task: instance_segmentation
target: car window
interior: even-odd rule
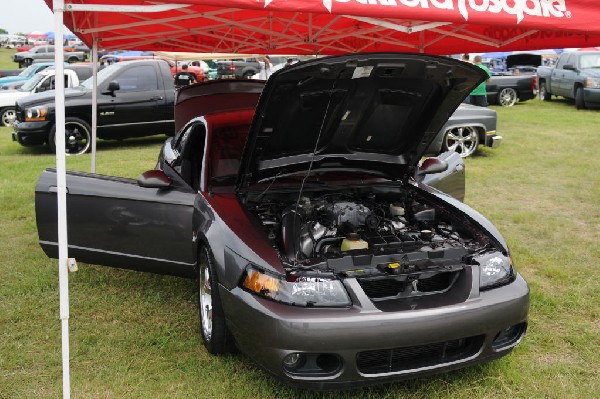
[[[580,61],[580,67],[581,69],[590,68],[600,68],[600,54],[585,54],[587,55],[582,55]]]
[[[565,65],[568,64],[575,66],[576,62],[576,56],[575,54],[571,54],[567,59]]]
[[[170,165],[182,178],[187,184],[195,190],[198,190],[200,186],[200,180],[204,156],[205,138],[205,129],[203,125],[199,123],[194,123],[187,128],[179,137],[173,148],[177,156]]]
[[[241,157],[246,139],[249,131],[249,125],[245,124],[224,124],[219,126],[219,125],[213,127],[211,147],[210,150],[210,178],[217,178],[227,176],[237,176],[241,161]]]
[[[154,67],[150,65],[141,65],[125,70],[119,75],[115,79],[119,84],[121,92],[158,90],[158,81]]]
[[[569,57],[565,54],[560,57],[558,62],[556,66],[556,69],[563,69],[563,67],[566,63],[566,61],[568,58]]]
[[[44,47],[40,47],[36,49],[34,53],[37,54],[47,53],[46,52],[46,48]]]

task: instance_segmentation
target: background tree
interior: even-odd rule
[[[0,34],[8,34],[8,31],[2,28],[0,28]]]

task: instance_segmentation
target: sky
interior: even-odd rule
[[[27,33],[34,31],[40,31],[44,33],[50,31],[54,31],[54,23],[53,14],[50,9],[46,4],[44,0],[0,0],[0,28],[7,30],[9,34],[14,34],[18,32]]]

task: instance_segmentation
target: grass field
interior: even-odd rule
[[[508,356],[488,364],[434,377],[345,392],[315,393],[291,388],[269,377],[242,354],[216,358],[206,352],[199,338],[193,284],[187,280],[80,264],[80,271],[69,275],[72,395],[76,398],[519,398],[600,398],[600,222],[600,111],[576,111],[574,105],[558,100],[547,104],[534,100],[506,109],[496,108],[499,114],[498,132],[505,137],[500,149],[482,149],[467,161],[467,203],[482,212],[501,230],[510,245],[517,267],[529,282],[532,292],[529,330],[523,342]],[[25,148],[11,141],[9,128],[0,128],[0,267],[3,275],[0,285],[0,398],[55,398],[61,395],[61,365],[57,262],[47,258],[37,244],[34,208],[34,187],[41,170],[55,165],[55,157],[44,148]],[[154,166],[163,137],[114,143],[99,142],[98,173],[134,177]],[[67,158],[67,168],[89,171],[90,155]],[[15,67],[7,59],[10,53],[0,49],[0,69]]]

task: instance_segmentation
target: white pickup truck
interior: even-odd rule
[[[33,94],[55,89],[55,69],[47,69],[38,73],[22,85],[19,89],[13,90],[6,90],[0,91],[0,126],[11,126],[16,117],[15,112],[15,104],[18,99]],[[75,87],[80,85],[80,81],[76,72],[72,70],[64,69],[65,79],[65,87]]]

